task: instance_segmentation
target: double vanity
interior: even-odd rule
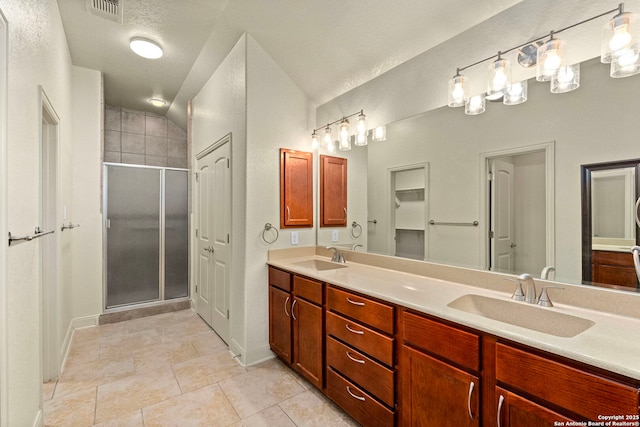
[[[552,303],[551,308],[512,299],[516,286],[512,276],[364,253],[344,252],[345,263],[331,262],[331,253],[321,246],[271,251],[269,255],[269,339],[272,351],[364,426],[422,425],[459,426],[489,426],[640,425],[640,296],[564,284],[563,289],[551,288],[558,283],[536,280],[539,295],[543,287]]]

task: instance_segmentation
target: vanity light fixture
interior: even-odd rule
[[[562,63],[566,54],[565,41],[554,36],[560,33],[611,14],[616,13],[605,25],[601,47],[601,62],[611,64],[610,76],[616,78],[620,78],[640,74],[640,15],[624,12],[624,3],[620,3],[618,7],[549,33],[508,49],[499,51],[497,54],[463,67],[456,68],[456,74],[448,81],[448,107],[465,107],[465,113],[469,115],[481,114],[485,109],[485,98],[493,101],[502,98],[505,105],[515,105],[527,101],[527,81],[511,83],[511,62],[502,57],[513,51],[518,51],[517,61],[522,67],[527,68],[536,65],[536,81],[550,81],[551,93],[562,93],[577,89],[580,84],[580,73],[579,64],[566,66]],[[461,73],[470,68],[491,60],[486,93],[478,95],[468,93],[468,79]]]
[[[350,150],[352,137],[356,146],[366,146],[368,143],[368,132],[366,126],[366,116],[363,110],[354,113],[336,120],[321,127],[314,129],[311,136],[312,149],[316,149],[320,146],[317,133],[320,130],[324,128],[325,133],[322,142],[322,146],[326,147],[329,152],[334,152],[336,148],[332,132],[332,126],[338,124],[338,148],[343,151]],[[374,132],[371,140],[378,141],[386,139],[386,131],[384,127],[377,128],[383,131],[377,131],[382,139],[376,139]],[[351,128],[349,119],[357,115],[357,122],[355,126],[355,135],[351,135]]]
[[[163,51],[159,44],[155,42],[145,38],[139,37],[135,37],[130,40],[130,47],[133,52],[142,57],[149,59],[157,59],[163,56]]]
[[[385,141],[386,139],[386,126],[380,126],[373,129],[371,131],[371,137],[372,141]]]

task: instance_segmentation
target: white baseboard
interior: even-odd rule
[[[69,325],[63,342],[60,351],[60,356],[59,360],[61,361],[60,370],[60,375],[63,372],[66,360],[71,343],[74,331],[78,329],[97,326],[99,323],[99,316],[97,313],[96,315],[86,316],[72,319]]]
[[[254,365],[267,360],[274,358],[274,354],[271,350],[268,344],[248,351],[243,361],[245,366],[249,366]]]

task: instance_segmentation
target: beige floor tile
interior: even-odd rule
[[[245,418],[261,411],[275,404],[304,391],[304,388],[296,381],[292,375],[280,369],[272,369],[260,367],[239,375],[229,378],[218,383],[229,399],[241,418]]]
[[[292,419],[296,426],[303,427],[320,427],[331,426],[333,427],[346,426],[354,427],[359,425],[354,421],[345,413],[316,390],[308,390],[278,404],[288,416]]]
[[[43,400],[46,401],[52,399],[54,394],[55,389],[57,382],[57,380],[52,380],[54,381],[50,381],[43,384]]]
[[[242,420],[230,426],[231,427],[297,427],[286,414],[277,404],[267,409]]]
[[[221,380],[247,372],[245,368],[237,363],[226,350],[224,351],[171,365],[181,388],[184,393],[213,384]]]
[[[134,365],[132,357],[121,359],[100,359],[86,363],[68,364],[65,368],[63,373],[58,381],[55,392],[54,397],[59,397],[80,390],[87,388],[94,388],[99,385],[108,383],[115,380],[134,374]]]
[[[92,427],[144,427],[144,423],[141,408],[128,414],[124,414],[118,418],[109,420],[102,423],[96,424]]]
[[[96,410],[96,422],[103,422],[111,419],[118,418],[131,412],[181,394],[178,384],[172,371],[168,367],[164,370],[156,372],[152,375],[145,373],[124,378],[98,387]]]
[[[173,364],[193,359],[199,356],[196,350],[191,343],[162,343],[150,345],[133,353],[134,366],[137,373],[161,369],[169,366]]]
[[[198,353],[199,356],[202,356],[222,351],[228,351],[228,347],[216,333],[211,330],[202,333],[179,336],[172,335],[168,336],[162,336],[161,338],[163,343],[169,343],[176,342],[192,344]]]
[[[111,337],[102,341],[100,358],[118,357],[132,353],[138,350],[144,349],[147,346],[161,343],[160,337],[156,329],[150,329],[152,330],[147,330],[119,336]]]
[[[206,427],[226,426],[239,420],[238,415],[218,385],[213,385],[159,403],[149,407],[143,408],[144,426],[149,427],[177,426],[186,427],[208,426]]]
[[[179,321],[173,322],[170,324],[158,327],[159,334],[164,337],[182,337],[188,335],[194,335],[212,331],[208,325],[198,317],[190,317]]]
[[[92,426],[94,422],[94,418],[96,402],[96,389],[94,388],[68,394],[63,397],[56,397],[50,400],[44,401],[44,412],[45,426],[66,427],[75,427]]]

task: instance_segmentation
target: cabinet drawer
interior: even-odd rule
[[[323,287],[322,283],[317,281],[305,278],[298,276],[294,276],[293,285],[293,293],[297,296],[306,299],[319,305],[322,305],[323,301],[323,297],[322,293]]]
[[[326,326],[327,334],[333,336],[366,353],[370,356],[389,366],[393,366],[394,356],[394,339],[373,330],[358,323],[349,320],[332,312],[326,312]]]
[[[394,388],[394,372],[374,361],[365,355],[339,342],[331,337],[327,337],[327,364],[344,375],[367,391],[381,400],[389,406],[393,408],[395,403]]]
[[[327,369],[327,395],[357,421],[364,426],[371,427],[386,427],[394,425],[394,413],[352,383],[336,373],[332,368]]]
[[[625,415],[638,414],[639,392],[637,388],[587,372],[541,356],[503,344],[498,343],[496,347],[496,377],[497,381],[511,386],[583,416],[596,421],[599,415],[623,414]]]
[[[394,307],[390,305],[381,303],[365,297],[331,287],[329,286],[327,296],[327,309],[335,311],[377,329],[390,334],[394,334]]]
[[[437,355],[475,371],[480,371],[480,336],[409,312],[403,312],[403,342]]]
[[[269,284],[277,287],[288,292],[292,291],[291,290],[291,274],[287,272],[271,267],[269,267]]]

